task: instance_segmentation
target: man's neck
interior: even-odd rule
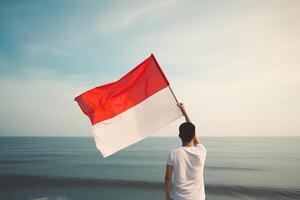
[[[189,143],[182,143],[182,147],[193,147],[193,143],[191,142],[187,142]]]

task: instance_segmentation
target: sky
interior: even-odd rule
[[[300,136],[300,8],[300,0],[230,0],[192,1],[188,0],[118,1],[65,1],[61,0],[35,1],[0,1],[0,95],[1,99],[0,110],[0,136],[92,136],[91,125],[87,117],[83,114],[74,100],[76,96],[89,89],[118,79],[153,53],[164,71],[178,99],[186,104],[187,111],[197,128],[197,133],[202,136]],[[178,136],[178,127],[184,119],[179,119],[156,133],[156,136]]]

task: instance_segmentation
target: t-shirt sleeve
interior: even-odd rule
[[[173,159],[172,152],[170,152],[167,157],[166,164],[172,166],[173,166]]]

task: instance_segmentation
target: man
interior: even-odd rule
[[[167,159],[167,163],[165,175],[165,188],[166,200],[205,200],[205,191],[204,186],[203,173],[206,155],[206,150],[196,135],[195,130],[195,126],[191,123],[184,106],[181,102],[178,106],[179,106],[183,113],[186,120],[186,122],[181,124],[179,128],[179,136],[182,142],[182,147],[172,150],[169,154]],[[172,181],[172,174],[173,176],[173,184]]]

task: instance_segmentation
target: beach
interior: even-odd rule
[[[51,199],[61,200],[98,199],[164,199],[163,186],[163,179],[165,167],[165,161],[168,151],[179,146],[180,142],[177,138],[167,137],[153,137],[133,145],[112,156],[104,159],[96,148],[93,138],[89,137],[0,137],[0,199],[38,199],[42,200]],[[300,193],[300,177],[298,172],[300,167],[300,156],[299,137],[232,137],[222,138],[206,137],[202,139],[207,149],[207,157],[204,174],[207,200],[266,199],[299,199]]]

